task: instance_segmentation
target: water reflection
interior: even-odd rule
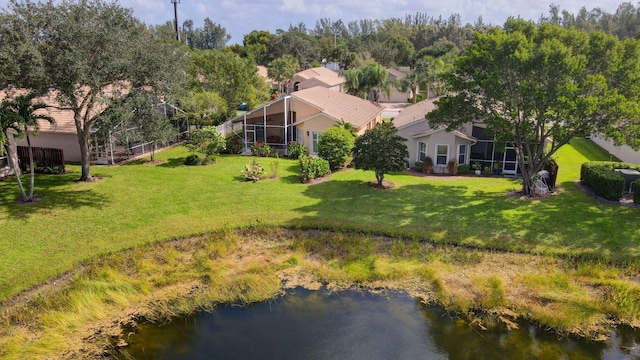
[[[554,335],[524,322],[519,323],[520,329],[510,331],[503,327],[482,331],[471,327],[464,321],[452,318],[437,307],[424,307],[405,294],[393,293],[382,295],[351,291],[336,293],[296,289],[280,299],[243,308],[230,306],[219,308],[215,314],[204,313],[177,320],[167,326],[141,325],[137,334],[130,335],[128,339],[130,345],[119,358],[152,359],[628,359],[634,358],[630,353],[640,338],[637,333],[629,332],[615,333],[610,345],[575,339],[559,339]]]

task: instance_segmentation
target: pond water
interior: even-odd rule
[[[611,342],[602,343],[570,338],[558,338],[555,334],[525,322],[519,322],[519,330],[509,330],[501,326],[485,331],[470,326],[467,322],[452,317],[438,307],[421,305],[418,301],[403,293],[387,293],[377,295],[366,292],[348,291],[334,293],[296,289],[273,301],[242,307],[227,306],[218,308],[215,313],[199,313],[162,326],[147,324],[140,325],[136,333],[124,338],[131,344],[117,358],[122,359],[440,359],[634,359],[640,357],[640,333],[622,329],[613,332]]]

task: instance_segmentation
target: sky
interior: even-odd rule
[[[244,35],[254,30],[266,30],[274,34],[277,29],[288,30],[290,24],[296,25],[302,21],[310,30],[315,27],[316,20],[327,17],[333,21],[341,19],[345,24],[352,20],[367,19],[384,19],[394,17],[404,18],[405,14],[425,13],[430,16],[448,18],[452,13],[460,14],[463,24],[474,23],[481,15],[485,23],[502,25],[508,16],[519,16],[526,19],[538,20],[541,15],[548,15],[549,6],[552,2],[561,8],[575,14],[583,6],[590,10],[597,7],[611,13],[615,11],[622,0],[552,0],[548,2],[532,0],[446,0],[442,1],[426,0],[240,0],[199,1],[194,0],[178,0],[178,20],[179,24],[188,19],[193,20],[195,27],[202,27],[204,19],[208,16],[213,22],[222,25],[232,37],[228,44],[242,43]],[[119,0],[122,6],[133,10],[134,16],[147,24],[161,24],[174,19],[174,9],[171,0]],[[5,8],[9,0],[0,0],[0,8]]]

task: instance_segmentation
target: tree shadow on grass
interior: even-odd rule
[[[48,213],[57,209],[75,209],[83,207],[102,208],[110,201],[104,194],[99,194],[91,189],[79,189],[78,187],[81,183],[77,182],[77,174],[71,174],[53,175],[37,175],[35,181],[34,198],[39,200],[28,203],[21,202],[21,197],[15,178],[6,180],[0,183],[0,214],[5,213],[9,218],[20,219],[26,219],[32,216]],[[23,183],[28,188],[28,177],[23,177]],[[29,191],[26,187],[24,191]]]
[[[365,182],[355,180],[347,181],[332,180],[325,183],[309,186],[303,194],[317,200],[314,204],[297,208],[302,217],[293,221],[293,227],[321,227],[370,231],[383,234],[405,236],[424,240],[493,249],[554,254],[617,261],[640,261],[640,230],[632,225],[640,216],[626,210],[621,213],[610,207],[594,206],[581,194],[569,193],[556,195],[543,200],[523,200],[505,193],[488,192],[479,190],[470,191],[468,187],[454,183],[406,185],[384,190],[371,187]]]
[[[299,166],[296,162],[296,164],[293,164],[286,167],[286,171],[293,174],[285,176],[280,176],[280,181],[287,184],[300,184],[299,172],[300,172]]]
[[[171,158],[166,160],[161,164],[157,165],[158,167],[169,168],[175,168],[188,166],[184,164],[185,158]]]

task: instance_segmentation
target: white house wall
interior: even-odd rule
[[[640,164],[640,151],[635,151],[630,147],[626,145],[620,146],[616,146],[610,141],[596,136],[592,136],[591,139],[593,142],[600,146],[614,156],[621,160],[621,161],[636,164]]]
[[[41,132],[36,136],[30,136],[32,147],[39,147],[61,149],[63,150],[65,162],[80,162],[81,160],[80,148],[77,134],[55,133],[45,133]],[[16,139],[17,146],[27,146],[26,139]]]

